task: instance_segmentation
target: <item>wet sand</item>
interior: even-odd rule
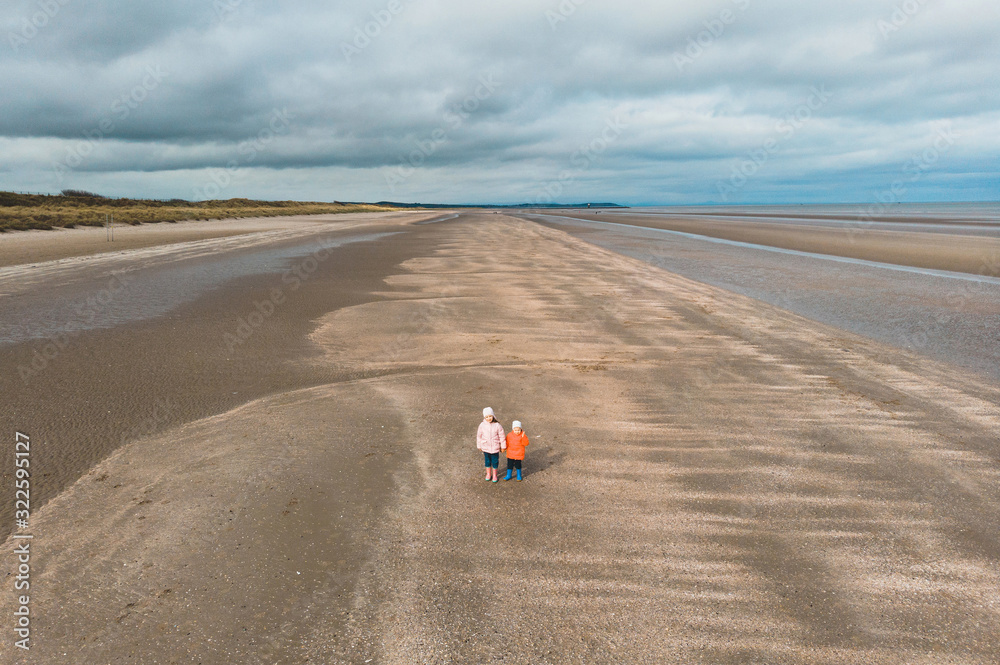
[[[788,250],[660,229],[581,220],[557,215],[524,215],[528,218],[567,232],[586,241],[686,277],[771,304],[804,317],[955,365],[1000,386],[1000,277],[936,271],[923,268]],[[948,243],[951,238],[941,235],[941,242]]]
[[[371,215],[325,225],[310,223],[276,236],[265,233],[201,242],[185,242],[122,253],[38,264],[0,280],[0,303],[4,324],[0,339],[17,341],[0,345],[0,391],[5,397],[0,421],[5,431],[26,431],[35,439],[33,506],[40,507],[125,442],[231,409],[263,395],[340,379],[339,368],[304,366],[301,361],[318,352],[306,339],[315,318],[333,309],[367,301],[393,267],[415,250],[390,238],[333,247],[314,265],[307,263],[316,251],[316,242],[400,232],[411,223],[435,217],[421,212],[396,216]],[[2,489],[13,496],[13,448],[6,446],[0,454]],[[221,283],[209,270],[234,259],[242,272]],[[260,324],[244,328],[240,322],[254,321],[257,303],[272,303],[275,311]],[[12,501],[0,504],[0,533],[8,534],[12,524]],[[301,279],[285,280],[287,270],[315,267]],[[297,259],[272,260],[276,246]],[[129,269],[131,277],[119,284],[116,272]],[[79,305],[99,301],[78,313]],[[182,282],[185,272],[197,278]],[[130,317],[116,317],[120,308]],[[272,301],[277,288],[281,302]]]
[[[213,412],[129,441],[32,515],[35,662],[125,662],[409,663],[416,662],[855,663],[988,662],[999,649],[1000,477],[997,473],[1000,390],[952,367],[886,346],[601,249],[560,231],[506,216],[469,214],[346,249],[324,267],[323,278],[240,355],[237,375],[247,387],[256,361],[257,394],[216,399]],[[164,361],[131,379],[176,398],[184,389],[159,377],[187,377],[199,399],[228,387],[217,350],[203,343],[224,329],[215,312],[233,296],[225,291],[146,325],[177,326],[178,344],[159,349]],[[493,405],[505,425],[520,418],[530,438],[524,483],[485,483],[473,436],[484,405]],[[93,381],[123,392],[94,345],[74,356]],[[281,383],[279,366],[310,383]],[[0,595],[0,611],[11,617],[11,593]],[[350,296],[329,296],[346,279]],[[251,294],[252,281],[232,285]]]
[[[982,222],[975,227],[960,232],[939,219],[925,220],[941,228],[923,231],[899,230],[892,227],[922,221],[918,218],[876,223],[842,217],[836,226],[828,223],[834,216],[797,218],[791,223],[754,216],[733,216],[727,219],[710,216],[641,214],[629,211],[613,213],[568,212],[559,214],[570,217],[669,230],[799,251],[833,255],[917,267],[1000,277],[1000,223]]]
[[[347,223],[370,218],[397,219],[408,213],[350,213],[346,214],[251,218],[114,226],[114,242],[109,241],[109,233],[105,228],[91,227],[66,228],[0,233],[0,268],[101,254],[109,254],[144,248],[159,248],[170,244],[200,241],[253,234],[271,239],[275,236],[302,234],[303,227],[336,223]]]

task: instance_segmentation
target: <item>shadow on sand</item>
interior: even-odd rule
[[[528,453],[523,464],[525,476],[546,471],[551,467],[560,465],[566,456],[566,452],[560,450],[559,444],[555,444],[555,449],[549,444],[536,444],[528,447]]]

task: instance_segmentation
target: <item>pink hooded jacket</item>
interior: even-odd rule
[[[495,420],[491,423],[487,423],[485,420],[480,423],[477,433],[477,448],[486,453],[497,453],[506,448],[506,442],[504,430],[501,424]]]

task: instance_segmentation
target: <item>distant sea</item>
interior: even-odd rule
[[[710,206],[650,206],[606,211],[625,213],[643,213],[663,215],[699,215],[745,217],[775,217],[840,219],[853,222],[868,217],[909,219],[920,218],[959,221],[977,221],[1000,224],[1000,202],[922,203],[903,203],[883,204],[878,202],[859,204],[748,205]]]

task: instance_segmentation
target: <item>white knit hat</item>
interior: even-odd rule
[[[512,424],[512,429],[518,428],[522,428],[522,425],[520,421],[515,420]]]
[[[493,409],[491,407],[487,407],[483,409],[483,417],[490,416],[495,416]]]

